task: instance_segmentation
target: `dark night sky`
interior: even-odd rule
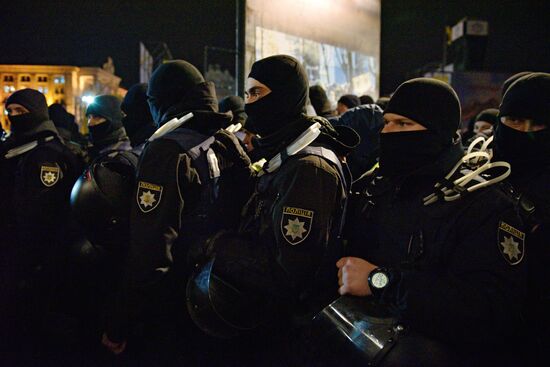
[[[10,6],[1,0],[3,10],[0,16],[0,29],[3,36],[2,49],[0,53],[0,63],[57,64],[84,66],[101,66],[109,55],[114,59],[116,74],[123,78],[123,86],[128,87],[133,83],[138,81],[139,53],[138,42],[142,40],[149,41],[163,41],[167,43],[175,58],[184,58],[202,69],[203,51],[205,45],[221,47],[234,47],[235,37],[234,0],[215,1],[211,0],[192,1],[178,0],[171,1],[129,0],[90,0],[12,1]]]
[[[61,64],[84,66],[100,66],[110,55],[114,60],[117,74],[123,78],[123,86],[128,87],[138,79],[138,40],[165,41],[176,58],[184,58],[202,69],[204,45],[235,48],[234,0],[177,0],[172,1],[122,0],[95,0],[9,1],[1,0],[0,30],[2,35],[0,63]],[[499,1],[382,0],[381,88],[383,93],[390,92],[413,71],[428,63],[441,61],[444,26],[454,24],[464,16],[477,17],[490,21],[490,31],[486,60],[487,71],[514,72],[523,70],[550,71],[550,1],[544,0]]]

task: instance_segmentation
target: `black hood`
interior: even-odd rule
[[[217,102],[214,85],[205,81],[201,73],[191,64],[182,60],[177,60],[163,64],[156,69],[151,78],[147,91],[148,102],[152,116],[158,127],[175,117],[182,115],[188,112],[199,111],[206,111],[217,112]]]
[[[305,108],[308,98],[308,81],[306,73],[302,65],[293,57],[286,55],[276,55],[255,62],[252,67],[249,76],[271,89],[270,93],[252,103],[246,104],[245,109],[248,116],[247,125],[247,130],[265,137],[276,132],[297,119],[305,112]]]
[[[130,88],[122,102],[121,107],[122,111],[127,115],[121,120],[133,146],[138,146],[147,140],[155,131],[157,127],[152,117],[147,100],[147,84],[143,83],[141,84],[136,84]]]

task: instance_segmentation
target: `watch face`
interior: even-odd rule
[[[388,284],[389,280],[388,276],[384,273],[382,272],[378,272],[373,275],[371,279],[371,282],[374,287],[379,288],[377,289],[383,288]]]

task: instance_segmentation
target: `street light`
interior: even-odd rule
[[[91,95],[85,95],[81,97],[82,101],[88,105],[93,103],[95,99],[95,96]]]

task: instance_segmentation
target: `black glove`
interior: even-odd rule
[[[235,135],[225,130],[218,130],[214,135],[215,140],[211,147],[216,154],[219,162],[220,170],[233,167],[239,169],[239,168],[248,169],[251,164],[250,158],[248,156],[245,151],[244,146]]]

